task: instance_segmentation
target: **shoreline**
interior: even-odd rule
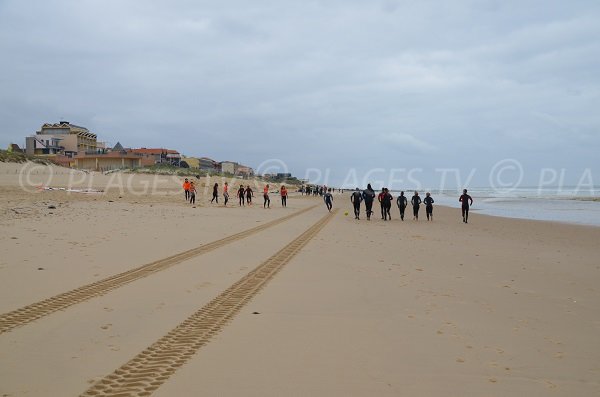
[[[538,222],[548,224],[567,225],[574,226],[578,226],[590,228],[595,229],[600,228],[600,223],[596,224],[589,223],[581,223],[573,221],[548,220],[546,219],[538,219],[521,217],[486,213],[482,213],[479,211],[486,211],[483,209],[470,209],[470,213],[474,213],[478,216],[482,216],[489,217],[523,221]],[[436,206],[442,207],[457,211],[460,218],[461,207],[452,207],[448,205],[436,204],[435,203],[434,208],[435,210]]]

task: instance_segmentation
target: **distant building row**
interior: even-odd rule
[[[133,168],[163,164],[168,164],[188,168],[194,168],[204,171],[217,172],[248,177],[255,175],[252,168],[230,161],[218,162],[207,157],[196,158],[192,157],[182,157],[176,150],[161,148],[124,148],[119,142],[112,148],[106,147],[106,143],[97,141],[97,135],[85,128],[66,121],[61,121],[55,124],[45,123],[35,135],[26,137],[25,154],[32,156],[45,156],[52,157],[54,161],[62,165],[75,168],[102,171],[121,168]]]

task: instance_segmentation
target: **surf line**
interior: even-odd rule
[[[222,330],[245,305],[315,236],[332,218],[337,213],[337,209],[322,218],[299,236],[231,286],[168,333],[112,373],[99,380],[80,396],[87,397],[94,396],[98,397],[118,395],[147,396],[156,390],[203,346],[207,344],[213,336]]]
[[[0,315],[0,334],[24,325],[53,313],[71,306],[105,294],[113,290],[137,280],[168,268],[176,264],[242,239],[279,224],[305,213],[318,206],[314,205],[285,216],[255,227],[168,257],[126,271],[54,296],[46,299]]]

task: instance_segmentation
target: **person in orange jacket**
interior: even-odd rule
[[[189,178],[185,178],[183,185],[185,196],[186,201],[188,201],[190,198],[190,183],[188,179]]]
[[[282,206],[285,207],[287,206],[287,200],[288,192],[286,187],[282,185],[280,190],[280,194],[281,198]]]

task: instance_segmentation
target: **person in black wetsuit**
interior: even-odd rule
[[[463,193],[460,197],[458,201],[462,203],[462,213],[463,221],[464,223],[468,223],[468,221],[469,207],[473,204],[473,200],[471,196],[467,194],[467,189],[463,189]]]
[[[422,202],[417,191],[416,192],[415,190],[414,195],[411,199],[411,203],[413,207],[413,220],[417,220],[418,222],[418,214],[420,207],[421,202]]]
[[[370,220],[371,214],[373,213],[372,209],[373,203],[375,197],[375,193],[371,186],[371,184],[368,184],[367,188],[362,192],[363,200],[365,204],[366,210],[367,220]]]
[[[363,199],[363,196],[358,187],[357,187],[353,193],[351,195],[350,199],[353,204],[354,210],[355,219],[359,220],[360,212],[360,205]]]
[[[324,201],[329,212],[331,212],[332,208],[333,196],[331,193],[331,188],[323,195]]]
[[[242,184],[238,190],[237,194],[239,201],[239,206],[245,206],[245,190],[243,185]]]
[[[401,191],[399,196],[397,198],[397,205],[399,209],[400,213],[401,220],[403,221],[404,219],[404,214],[408,203],[407,198],[408,197],[404,196],[404,191]]]
[[[211,203],[216,200],[217,205],[218,203],[218,183],[215,183],[213,187],[213,194],[212,198]]]
[[[249,206],[252,203],[253,191],[250,186],[251,185],[247,185],[246,190],[245,188],[246,202]]]
[[[382,202],[385,191],[385,188],[382,188],[381,192],[377,195],[378,202],[380,203],[380,207],[381,217],[382,221],[384,218],[384,209],[383,202]]]
[[[384,221],[391,220],[391,216],[390,211],[392,203],[393,197],[389,192],[388,188],[384,188],[384,190],[382,198],[382,205],[384,217]]]
[[[426,196],[423,200],[423,202],[426,206],[426,212],[427,220],[433,220],[433,205],[434,201],[429,192],[428,193],[427,191]]]

